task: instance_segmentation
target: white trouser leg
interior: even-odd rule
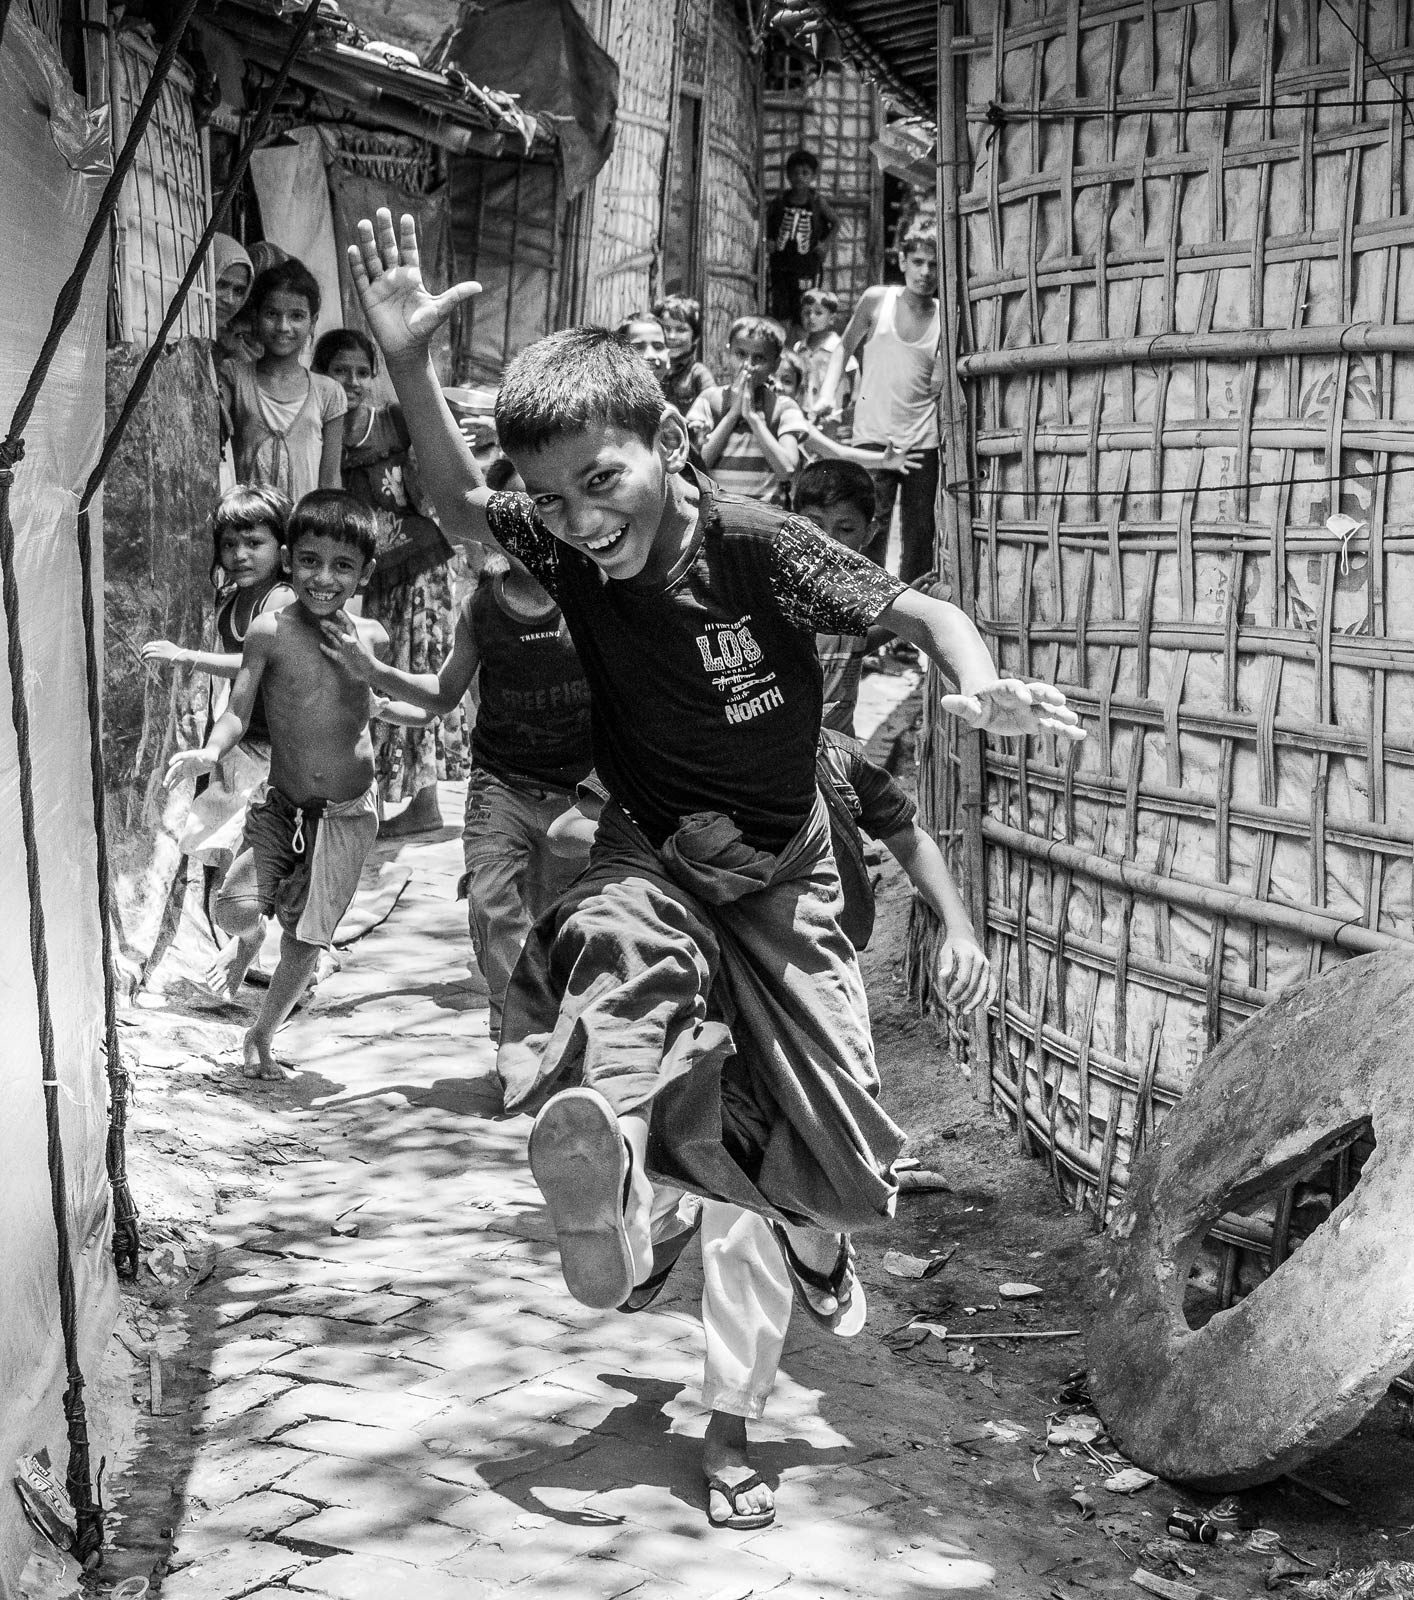
[[[761,1416],[775,1382],[791,1312],[794,1294],[779,1249],[765,1220],[757,1214],[723,1202],[704,1200],[701,1239],[704,1274],[702,1314],[706,1346],[702,1399],[704,1408],[753,1419]]]

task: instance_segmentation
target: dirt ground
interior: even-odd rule
[[[902,986],[908,888],[891,860],[883,866],[876,936],[863,961],[887,1106],[910,1134],[909,1152],[947,1188],[903,1193],[895,1223],[858,1241],[871,1312],[867,1331],[850,1344],[793,1328],[784,1371],[794,1388],[817,1396],[818,1420],[850,1445],[817,1452],[824,1472],[865,1470],[941,1526],[962,1528],[993,1569],[988,1592],[1031,1600],[1140,1593],[1129,1577],[1139,1566],[1225,1599],[1264,1593],[1271,1553],[1163,1542],[1169,1509],[1213,1502],[1159,1482],[1130,1497],[1105,1492],[1106,1469],[1076,1447],[1047,1447],[1047,1417],[1076,1408],[1103,1247],[1090,1219],[1061,1205],[1044,1162],[1022,1157],[1007,1126],[985,1109],[947,1051],[936,1021],[918,1016]],[[199,1581],[211,1547],[183,1530],[229,1501],[285,1499],[311,1513],[323,1502],[270,1493],[238,1450],[213,1465],[205,1450],[239,1404],[260,1408],[283,1384],[231,1354],[271,1339],[299,1340],[295,1324],[331,1327],[308,1302],[230,1309],[233,1278],[274,1244],[231,1248],[233,1217],[286,1216],[289,1196],[340,1146],[353,1162],[377,1161],[351,1134],[385,1103],[431,1107],[391,1071],[384,1094],[362,1096],[359,1124],[340,1119],[338,1053],[284,1087],[256,1087],[239,1078],[231,1060],[242,1016],[203,1002],[175,956],[164,988],[124,1018],[140,1059],[128,1146],[149,1264],[126,1293],[108,1383],[130,1403],[127,1431],[119,1424],[105,1494],[115,1513],[107,1580],[142,1572],[180,1596],[273,1595],[306,1583],[248,1558],[235,1533],[227,1555],[250,1580]],[[1246,1507],[1314,1572],[1414,1557],[1414,1438],[1407,1407],[1388,1398],[1355,1435],[1290,1479],[1243,1496]],[[484,994],[474,976],[421,974],[416,950],[375,998],[386,1005],[432,997],[486,1060]],[[862,1574],[773,1580],[783,1598],[892,1591]],[[882,726],[874,748],[894,751],[906,780],[915,697]],[[781,1473],[779,1523],[809,1539],[803,1486]],[[361,1545],[265,1533],[298,1561]],[[669,1314],[693,1315],[700,1278],[689,1268],[660,1302]],[[506,1144],[481,1102],[466,1102],[461,1126]],[[379,869],[389,898],[416,856],[388,850]],[[943,1264],[923,1279],[895,1276],[890,1251]],[[1036,1299],[1002,1301],[997,1286],[1018,1280],[1041,1288]],[[338,1019],[340,974],[309,1015]],[[1079,1337],[1026,1341],[981,1335],[1077,1329]],[[790,1533],[768,1549],[794,1573],[812,1570],[790,1557]],[[974,1338],[944,1340],[908,1327],[919,1319]],[[392,1595],[382,1587],[314,1588],[315,1593]],[[399,1324],[373,1327],[369,1343],[385,1350]],[[773,1591],[739,1578],[721,1597]],[[318,1222],[326,1246],[362,1243],[326,1236],[348,1222]],[[1095,1506],[1086,1516],[1071,1498],[1078,1486]],[[415,1143],[441,1136],[419,1122]],[[262,1435],[253,1455],[277,1449]],[[281,1246],[286,1267],[301,1253]]]

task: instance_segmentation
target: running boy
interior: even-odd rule
[[[813,409],[817,422],[833,413],[848,360],[859,350],[863,370],[856,394],[852,435],[855,445],[889,445],[917,455],[919,465],[905,476],[896,469],[875,470],[876,508],[872,536],[864,552],[874,562],[883,564],[895,501],[899,502],[902,544],[898,576],[908,584],[934,566],[935,503],[939,468],[938,396],[941,384],[937,233],[933,220],[918,216],[903,228],[897,252],[905,283],[867,288],[831,356]]]
[[[772,320],[756,316],[739,317],[730,328],[729,349],[737,373],[729,385],[711,387],[698,396],[687,413],[687,428],[708,470],[724,493],[775,503],[800,463],[799,439],[807,432],[805,418],[795,401],[771,387],[784,344],[783,330]]]
[[[525,497],[487,491],[442,396],[427,353],[430,334],[477,286],[461,284],[434,298],[421,283],[414,222],[380,210],[349,254],[368,323],[383,349],[446,533],[460,541],[490,537],[517,556],[561,606],[590,683],[594,765],[610,795],[587,872],[533,931],[508,993],[498,1062],[509,1110],[537,1110],[529,1160],[557,1232],[564,1276],[573,1296],[594,1307],[619,1306],[652,1271],[650,1166],[660,1180],[782,1222],[783,1257],[796,1291],[824,1318],[845,1317],[855,1286],[848,1230],[891,1214],[896,1192],[890,1168],[903,1136],[879,1107],[867,1008],[856,959],[837,921],[839,885],[814,769],[822,702],[814,631],[862,632],[879,620],[949,667],[961,689],[943,707],[992,732],[1080,737],[1075,714],[1053,686],[999,679],[977,631],[957,608],[909,590],[803,521],[761,505],[715,496],[709,483],[682,475],[688,441],[644,363],[604,329],[572,329],[535,342],[508,367],[497,400],[497,433],[528,488]]]
[[[227,707],[202,748],[175,753],[166,771],[166,786],[209,772],[245,736],[258,695],[263,699],[270,737],[269,789],[249,807],[241,853],[227,883],[242,886],[239,894],[223,892],[216,905],[216,922],[239,943],[247,967],[259,949],[266,918],[277,914],[283,930],[280,958],[258,1016],[242,1043],[246,1076],[279,1079],[285,1074],[273,1053],[274,1036],[303,992],[352,899],[378,827],[370,721],[372,698],[366,685],[326,658],[321,623],[339,617],[372,571],[377,529],[371,511],[340,490],[320,490],[303,497],[289,519],[283,561],[296,601],[282,611],[254,616],[245,635],[242,660]],[[387,635],[379,624],[358,617],[352,624],[373,651],[387,649]],[[245,972],[232,967],[230,982],[233,993]]]

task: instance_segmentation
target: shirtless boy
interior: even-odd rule
[[[389,639],[379,623],[345,616],[345,607],[372,573],[377,528],[371,511],[340,490],[317,490],[301,499],[289,521],[282,561],[296,602],[282,611],[260,615],[250,625],[230,700],[203,747],[174,754],[166,772],[166,786],[209,772],[243,737],[259,690],[266,708],[271,752],[269,783],[263,796],[251,799],[238,867],[251,855],[254,872],[233,870],[229,880],[244,890],[218,898],[214,920],[239,942],[237,983],[259,949],[269,915],[277,915],[283,929],[280,958],[256,1021],[244,1037],[244,1071],[251,1078],[279,1079],[285,1075],[273,1052],[274,1035],[300,997],[353,897],[363,865],[379,829],[369,722],[373,701],[368,687],[324,655],[321,624],[332,617],[355,629],[374,653],[385,653]]]

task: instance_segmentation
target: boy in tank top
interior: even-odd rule
[[[905,226],[897,248],[904,284],[872,286],[863,294],[831,356],[813,410],[816,419],[828,418],[836,408],[836,397],[850,357],[858,353],[863,371],[854,402],[853,444],[896,447],[915,456],[919,464],[906,474],[893,469],[875,469],[876,507],[872,535],[862,554],[882,566],[895,502],[899,501],[901,529],[900,580],[910,584],[934,567],[935,505],[939,466],[938,400],[942,376],[939,357],[940,324],[936,224],[921,216]]]

